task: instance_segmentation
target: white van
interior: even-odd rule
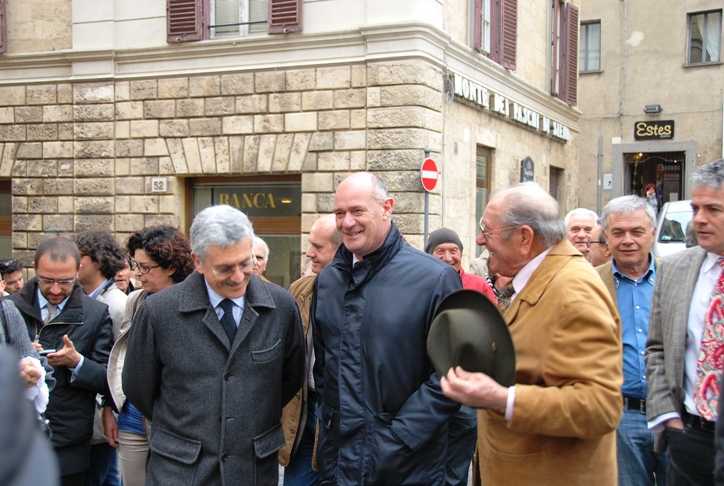
[[[682,200],[665,203],[659,216],[656,231],[654,247],[654,254],[659,257],[663,257],[677,252],[686,248],[687,230],[693,218],[693,213],[690,200]]]

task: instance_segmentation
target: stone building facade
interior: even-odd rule
[[[53,52],[44,44],[35,54],[26,35],[14,45],[12,28],[8,28],[7,54],[0,56],[0,177],[11,181],[11,253],[29,264],[38,242],[50,234],[69,234],[96,229],[111,231],[123,242],[131,231],[162,222],[186,229],[196,211],[206,203],[234,201],[254,218],[258,211],[262,236],[288,238],[271,246],[279,264],[271,276],[284,285],[297,276],[305,236],[316,217],[332,210],[335,185],[351,171],[368,170],[379,174],[396,200],[395,221],[410,242],[422,247],[424,218],[419,166],[427,155],[439,161],[442,181],[430,198],[430,230],[445,224],[459,231],[467,248],[472,248],[481,207],[490,191],[518,182],[525,158],[535,163],[529,177],[547,187],[553,184],[564,209],[577,205],[575,156],[578,110],[548,92],[550,52],[541,47],[552,22],[545,2],[517,2],[519,32],[529,29],[517,44],[517,70],[504,67],[474,49],[476,0],[401,2],[395,9],[373,0],[354,5],[369,22],[363,26],[338,9],[352,8],[345,0],[305,1],[302,33],[276,36],[265,33],[176,45],[167,44],[165,33],[149,34],[149,26],[166,24],[163,0],[143,1],[148,15],[126,20],[120,12],[140,2],[118,2],[112,13],[82,10],[86,2],[53,0],[56,10],[70,14],[65,23],[55,20],[61,51]],[[37,0],[8,0],[8,25],[13,26],[13,11],[38,8]],[[94,34],[101,49],[92,50]]]

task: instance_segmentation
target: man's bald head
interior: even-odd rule
[[[311,263],[313,273],[317,274],[326,266],[330,263],[334,256],[341,241],[340,234],[336,226],[336,220],[334,214],[330,214],[318,218],[312,225],[308,239],[308,248],[306,252],[307,257]]]
[[[389,196],[383,182],[376,176],[368,172],[358,172],[349,176],[340,183],[335,194],[335,213],[336,226],[342,235],[342,244],[359,259],[376,250],[382,245],[391,225],[391,215],[395,200]]]

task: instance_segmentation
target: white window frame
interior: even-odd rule
[[[216,4],[216,0],[209,0],[209,25],[211,26],[209,34],[209,38],[225,38],[239,36],[246,36],[250,34],[258,34],[262,32],[252,31],[251,28],[252,26],[246,23],[250,21],[251,9],[251,0],[238,0],[239,18],[239,27],[238,32],[229,32],[217,33],[215,28],[213,26],[216,22],[215,16]],[[267,32],[265,28],[263,32]],[[267,8],[268,6],[268,0],[267,1]]]
[[[482,0],[481,17],[480,22],[481,20],[481,50],[487,54],[490,54],[491,49],[492,37],[491,0]]]

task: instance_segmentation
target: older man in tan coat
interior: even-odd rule
[[[617,480],[615,429],[621,413],[621,353],[615,304],[594,269],[566,239],[556,201],[537,185],[528,183],[499,192],[488,204],[481,221],[482,241],[490,253],[489,271],[513,278],[514,296],[504,315],[510,329],[516,350],[516,384],[506,389],[483,373],[469,373],[459,368],[451,369],[442,382],[443,393],[464,404],[480,408],[478,444],[481,480],[485,485],[615,485]]]

